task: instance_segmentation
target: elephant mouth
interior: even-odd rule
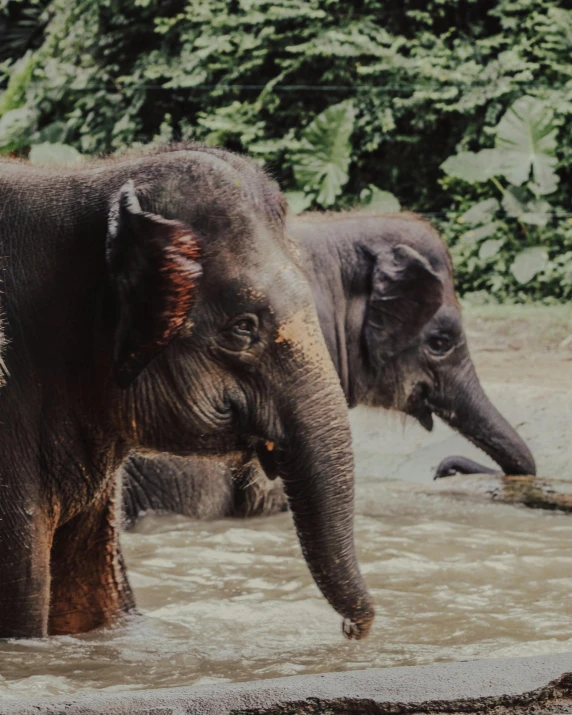
[[[432,432],[434,425],[433,416],[433,412],[427,401],[429,387],[422,384],[416,387],[407,400],[404,411],[408,415],[414,417],[427,431]]]
[[[272,441],[264,441],[257,444],[255,448],[256,454],[263,470],[268,478],[273,480],[280,476],[281,469],[284,462],[285,454]]]
[[[427,431],[431,432],[434,426],[433,415],[431,411],[427,406],[423,405],[418,409],[414,412],[408,412],[411,416],[415,418]]]

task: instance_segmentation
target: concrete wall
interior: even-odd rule
[[[304,676],[223,685],[136,691],[108,694],[92,693],[49,700],[0,702],[0,714],[5,715],[301,715],[311,714],[340,715],[359,714],[482,713],[486,712],[519,714],[572,713],[572,653],[541,657],[466,661],[428,666],[406,667]]]

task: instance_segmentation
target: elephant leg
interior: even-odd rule
[[[57,635],[81,633],[109,624],[116,615],[134,608],[134,599],[126,576],[126,572],[119,544],[119,514],[116,502],[115,483],[111,489],[96,505],[92,505],[89,511],[77,515],[56,530],[53,543],[51,565],[51,599],[48,630],[51,635]]]
[[[120,471],[122,484],[124,527],[129,528],[135,524],[139,517],[150,511],[161,513],[178,513],[195,519],[206,520],[218,519],[233,515],[234,484],[233,479],[233,465],[244,461],[243,455],[233,455],[225,459],[221,458],[198,456],[184,458],[171,455],[144,456],[135,454],[126,461]]]
[[[52,524],[45,514],[34,508],[6,510],[0,508],[0,638],[17,638],[40,637],[47,635],[50,589],[50,550],[53,533]]]

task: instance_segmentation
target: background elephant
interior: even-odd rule
[[[347,637],[364,637],[373,621],[373,607],[357,564],[353,539],[353,455],[344,397],[323,340],[309,287],[284,231],[284,201],[276,185],[252,162],[221,150],[192,146],[163,150],[147,156],[58,171],[36,168],[20,162],[0,161],[0,236],[7,345],[4,356],[9,378],[0,393],[0,637],[75,633],[108,623],[113,615],[133,607],[133,597],[123,569],[117,530],[116,470],[132,450],[181,454],[244,451],[261,454],[269,471],[281,473],[305,559],[320,590],[343,618]]]
[[[432,430],[434,413],[489,455],[508,474],[535,474],[535,462],[526,445],[484,394],[469,355],[454,287],[452,264],[445,245],[432,227],[412,214],[373,216],[348,213],[335,215],[306,215],[289,223],[289,231],[300,247],[323,333],[350,408],[362,404],[397,410],[415,418],[427,429]],[[199,518],[268,514],[287,508],[280,484],[268,482],[259,466],[235,455],[225,462],[185,460],[170,456],[150,457],[134,455],[124,464],[123,473],[125,512],[128,524],[146,510],[171,511]],[[460,472],[489,470],[461,457],[449,457],[437,468],[437,476]]]

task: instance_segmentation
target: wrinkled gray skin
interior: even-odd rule
[[[6,347],[6,338],[5,334],[3,317],[0,312],[0,388],[5,384],[7,376],[7,370],[6,365],[4,359],[4,351]]]
[[[454,290],[451,262],[443,242],[428,224],[409,214],[390,217],[365,217],[355,213],[322,218],[303,217],[289,222],[288,231],[300,244],[322,330],[350,408],[362,404],[397,410],[416,418],[427,429],[432,430],[434,413],[489,455],[508,474],[535,474],[535,463],[527,446],[487,398],[480,384],[468,351],[459,306]],[[129,523],[146,510],[172,511],[198,518],[267,514],[287,508],[280,484],[269,482],[256,464],[244,466],[244,459],[238,454],[224,463],[134,456],[126,463],[123,476],[126,517]],[[462,457],[449,457],[437,467],[436,478],[456,473],[486,472],[490,470]],[[425,305],[425,311],[418,310],[419,302]]]
[[[134,606],[122,564],[117,528],[116,472],[130,451],[206,454],[234,451],[259,453],[270,471],[280,472],[304,556],[315,580],[327,600],[343,617],[347,637],[365,637],[375,614],[357,563],[353,537],[353,457],[345,399],[321,334],[310,289],[298,262],[296,248],[284,231],[285,203],[278,189],[252,162],[221,150],[192,146],[73,170],[40,169],[18,162],[0,161],[0,252],[2,256],[2,292],[7,342],[3,356],[9,375],[0,397],[0,637],[28,637],[81,632],[109,623],[113,616]]]

